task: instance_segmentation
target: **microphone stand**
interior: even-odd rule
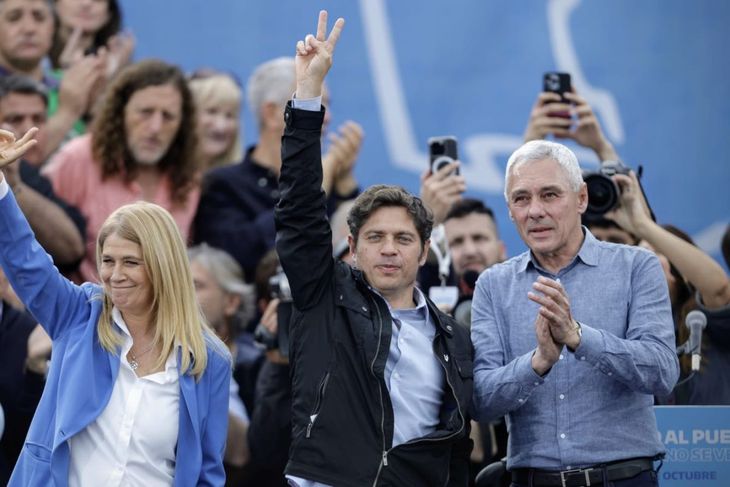
[[[683,355],[690,355],[695,351],[690,349],[690,344],[688,339],[686,342],[676,348],[676,353],[679,358]],[[696,371],[692,370],[685,378],[680,380],[675,384],[674,389],[686,383],[694,377]]]

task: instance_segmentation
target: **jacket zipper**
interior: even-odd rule
[[[330,375],[330,372],[327,372],[319,384],[317,397],[313,411],[310,417],[310,421],[307,427],[306,434],[306,438],[310,438],[311,434],[311,431],[319,413],[326,389]]]
[[[447,383],[451,389],[457,404],[457,410],[462,421],[461,428],[450,435],[439,438],[433,438],[415,439],[383,451],[382,456],[382,460],[372,487],[376,487],[377,482],[383,466],[387,466],[387,456],[393,449],[401,446],[424,442],[433,442],[447,440],[456,436],[462,432],[465,426],[465,418],[464,418],[458,397],[450,379],[449,380],[449,375],[445,365],[441,361],[437,359],[444,370]],[[437,357],[440,355],[434,351]]]
[[[383,388],[379,378],[374,371],[375,362],[379,356],[382,339],[383,323],[382,315],[375,299],[370,296],[377,313],[378,322],[379,324],[378,341],[375,355],[371,363],[371,372],[378,382],[380,394],[379,396],[381,409],[381,426],[382,448],[382,456],[380,464],[373,483],[373,487],[376,487],[379,476],[383,467],[388,465],[387,456],[388,451],[385,444],[384,416],[385,414],[383,394]]]

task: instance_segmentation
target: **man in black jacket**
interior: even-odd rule
[[[326,40],[326,12],[320,12],[317,34],[297,43],[297,86],[294,100],[285,112],[286,128],[282,143],[281,198],[275,210],[277,250],[292,291],[295,308],[291,321],[290,356],[292,371],[292,443],[286,475],[296,486],[464,486],[468,485],[469,432],[467,412],[472,390],[472,348],[467,332],[439,310],[415,286],[416,272],[425,260],[433,219],[420,200],[399,187],[379,185],[369,188],[356,201],[347,219],[351,233],[349,240],[357,268],[333,260],[330,227],[326,218],[326,198],[322,190],[320,135],[324,111],[321,107],[321,85],[332,62],[331,55],[345,21],[339,19]]]

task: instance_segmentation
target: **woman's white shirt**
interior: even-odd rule
[[[69,439],[70,455],[69,486],[143,486],[148,487],[169,486],[173,484],[175,465],[175,451],[178,437],[180,389],[176,353],[171,353],[166,362],[164,371],[137,378],[126,357],[132,345],[132,339],[119,311],[115,308],[112,313],[115,324],[123,331],[124,341],[121,351],[119,372],[108,404],[100,416],[83,430]]]

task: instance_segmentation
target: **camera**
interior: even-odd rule
[[[454,162],[458,159],[457,140],[455,136],[438,136],[429,138],[428,140],[431,174],[435,173],[445,166]],[[457,167],[454,173],[459,175],[459,168]]]
[[[602,161],[600,168],[596,171],[583,171],[583,178],[587,186],[588,198],[588,205],[585,214],[586,218],[592,218],[599,217],[616,207],[618,204],[621,193],[621,189],[611,177],[616,174],[629,174],[630,169],[619,161]]]
[[[277,333],[273,334],[261,324],[258,324],[254,332],[254,339],[260,346],[266,350],[278,350],[283,357],[288,357],[289,353],[289,326],[293,308],[293,301],[289,282],[287,276],[279,265],[276,273],[269,278],[270,295],[272,299],[279,299],[279,303],[277,307]]]

